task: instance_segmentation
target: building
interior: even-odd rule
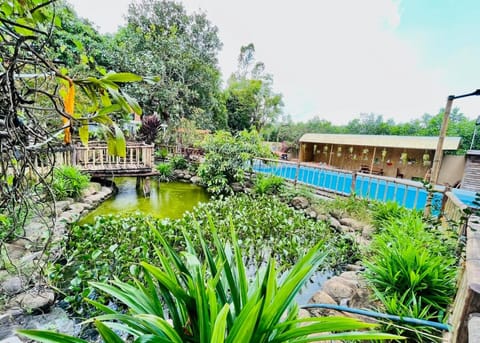
[[[399,177],[417,180],[424,179],[430,169],[438,141],[438,137],[410,136],[366,135],[344,134],[318,134],[310,133],[302,136],[299,141],[300,145],[300,151],[299,158],[300,162],[310,162],[324,164],[336,168],[395,177]],[[463,156],[450,156],[453,158],[444,158],[440,172],[439,183],[445,183],[454,184],[462,179],[465,160]],[[445,137],[443,151],[453,151],[458,149],[461,137]],[[442,169],[449,169],[448,173],[442,172]]]

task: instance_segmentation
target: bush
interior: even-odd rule
[[[208,136],[201,147],[205,150],[205,159],[198,169],[198,175],[206,186],[208,191],[216,195],[229,195],[234,193],[230,185],[235,182],[243,183],[245,179],[245,173],[252,171],[251,162],[254,157],[271,157],[273,156],[268,147],[261,142],[259,134],[255,131],[242,131],[236,136],[224,131],[219,131],[214,135]]]
[[[179,169],[184,170],[188,168],[188,163],[186,159],[181,155],[174,155],[170,160],[171,166],[172,164],[173,169]]]
[[[255,180],[254,189],[256,193],[261,195],[278,193],[285,182],[283,178],[278,176],[266,176],[262,174],[258,174]]]
[[[54,169],[53,177],[52,182],[52,189],[55,200],[62,200],[68,197],[74,198],[75,199],[81,196],[82,192],[89,186],[90,176],[81,172],[81,171],[76,168],[72,166],[63,166]]]
[[[171,164],[169,163],[161,163],[157,165],[156,166],[156,170],[157,170],[159,174],[158,179],[161,181],[167,182],[171,180],[173,175],[173,168]]]
[[[376,218],[376,222],[381,223],[381,232],[374,237],[364,262],[367,268],[365,276],[373,288],[378,299],[382,301],[385,308],[391,314],[407,316],[414,315],[419,318],[443,321],[445,312],[455,293],[456,259],[454,246],[456,241],[453,237],[447,236],[439,238],[442,233],[441,228],[430,229],[423,221],[420,213],[396,208],[388,205],[380,208],[387,209],[396,209],[391,212],[391,218],[387,211],[380,211]],[[411,328],[408,324],[403,324],[409,330],[395,329],[395,332],[399,332],[404,335],[413,335],[415,342],[431,342],[427,336],[423,337],[416,328]]]
[[[155,156],[161,159],[161,160],[165,160],[168,155],[168,150],[164,147],[160,149],[155,151]]]

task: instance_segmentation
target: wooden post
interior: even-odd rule
[[[372,158],[370,166],[370,174],[372,174],[373,167],[376,153],[376,147],[375,145]]]
[[[333,143],[331,146],[329,160],[328,165],[331,166],[331,162],[333,153]]]

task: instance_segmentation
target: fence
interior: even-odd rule
[[[420,210],[424,208],[427,201],[428,192],[423,183],[416,181],[406,180],[376,175],[336,169],[320,165],[314,165],[306,163],[297,163],[293,162],[259,158],[254,160],[253,165],[253,169],[257,172],[280,176],[297,183],[303,184],[317,188],[317,189],[340,195],[349,195],[354,194],[360,197],[384,202],[389,201],[394,201],[407,208],[416,209]],[[432,207],[439,209],[442,201],[442,193],[443,189],[439,187],[435,189],[432,201]]]

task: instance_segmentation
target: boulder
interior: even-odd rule
[[[341,224],[352,228],[355,230],[359,230],[361,231],[364,225],[360,222],[354,219],[346,217],[347,218],[340,218],[339,221]]]
[[[12,295],[16,294],[21,291],[23,286],[23,282],[21,278],[17,276],[15,276],[6,280],[0,284],[0,289],[7,295]]]
[[[190,180],[191,183],[196,184],[201,184],[201,178],[197,176],[192,176]]]
[[[333,217],[331,217],[329,218],[330,226],[333,228],[338,231],[340,231],[341,227],[341,225],[339,221],[335,218]]]
[[[9,307],[19,307],[28,311],[42,310],[54,303],[55,296],[53,291],[49,289],[43,289],[41,290],[30,290],[24,293],[22,293],[14,297],[9,303]]]
[[[337,277],[333,277],[325,282],[323,286],[323,290],[328,294],[338,303],[340,303],[342,299],[350,298],[354,295],[355,291],[355,287],[354,287],[348,282],[344,279]]]
[[[299,209],[305,209],[309,207],[310,205],[309,200],[304,197],[300,196],[296,196],[298,197],[294,197],[291,201],[291,204],[294,208]]]

